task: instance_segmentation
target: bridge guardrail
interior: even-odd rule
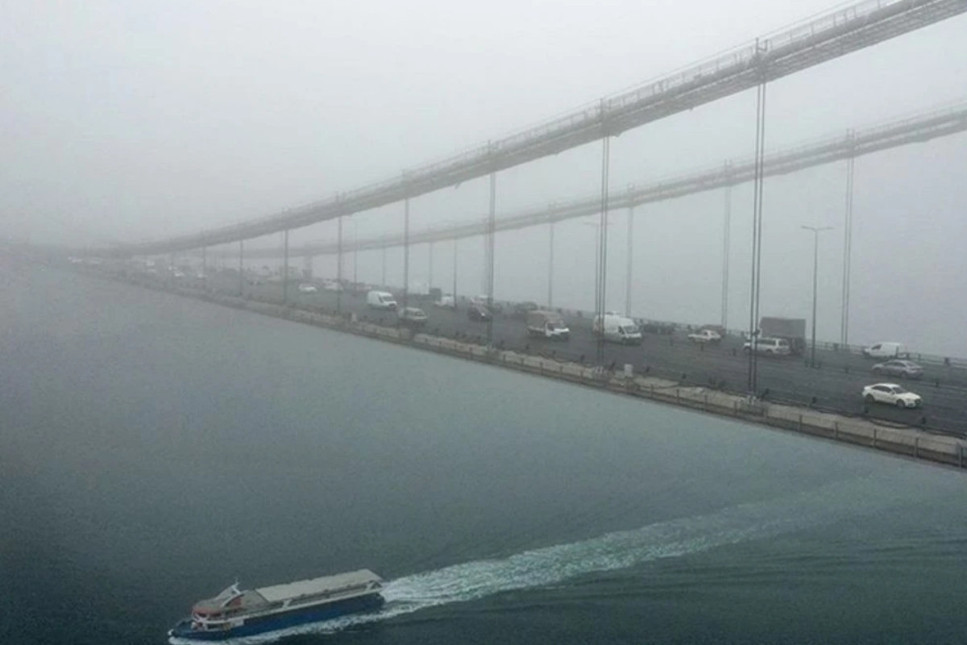
[[[967,369],[967,359],[956,358],[927,353],[915,352],[910,351],[906,353],[903,357],[907,357],[911,360],[921,363],[960,369]],[[864,346],[837,343],[824,341],[817,341],[816,345],[817,349],[833,352],[861,356],[863,355]]]
[[[699,386],[687,386],[652,376],[624,376],[599,368],[571,362],[564,362],[508,351],[468,351],[465,345],[451,341],[452,345],[426,337],[418,340],[443,351],[494,362],[519,370],[562,379],[612,391],[693,408],[702,411],[762,422],[772,426],[964,468],[965,464],[965,442],[955,437],[925,434],[900,427],[892,427],[867,418],[845,418],[839,414],[769,401],[751,400],[743,396]]]
[[[399,343],[415,343],[440,351],[476,360],[499,362],[527,371],[538,371],[547,375],[600,385],[616,380],[626,383],[635,381],[621,380],[621,365],[614,363],[604,367],[592,365],[587,357],[563,345],[548,352],[541,346],[519,338],[512,341],[498,339],[494,347],[486,347],[483,335],[456,334],[452,339],[428,333],[413,333],[407,329],[385,324],[385,319],[355,319],[318,308],[303,307],[295,303],[283,304],[280,300],[248,298],[223,292],[168,284],[149,280],[131,280],[129,276],[113,275],[97,270],[97,275],[132,281],[142,286],[167,290],[237,308]],[[812,397],[807,393],[771,389],[760,393],[761,404],[794,406],[799,410],[819,414],[834,414],[842,418],[889,427],[903,426],[954,437],[964,437],[966,432],[953,429],[964,425],[962,420],[947,419],[923,412],[909,423],[900,423],[883,418],[877,412],[859,404],[851,409]],[[705,392],[706,404],[720,395],[742,400],[748,395],[713,369],[702,367],[688,373],[678,373],[660,366],[634,365],[634,379],[648,379],[650,395],[657,399],[674,395],[676,402],[682,403],[683,392],[697,389]]]

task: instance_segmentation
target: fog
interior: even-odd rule
[[[260,217],[378,181],[574,109],[829,9],[829,1],[629,2],[592,3],[301,2],[36,3],[5,3],[0,22],[1,238],[88,247],[157,239]],[[964,133],[856,159],[854,197],[850,340],[859,343],[898,339],[921,351],[965,356],[959,323],[967,313],[962,287],[966,153]],[[960,16],[768,84],[766,152],[820,137],[840,134],[965,99],[967,73],[962,54],[967,18]],[[818,337],[839,340],[846,171],[842,161],[765,181],[761,314],[807,318],[812,304],[813,236],[801,226],[833,226],[819,237]],[[719,189],[636,209],[631,310],[635,316],[691,323],[719,322],[725,192]],[[745,92],[622,134],[611,142],[610,187],[614,191],[753,154],[756,96]],[[497,174],[497,217],[538,205],[600,192],[600,142]],[[495,295],[508,300],[547,300],[548,226],[497,234]],[[594,299],[594,217],[555,226],[554,305],[590,309]],[[484,178],[411,200],[411,230],[478,219],[488,212],[488,182]],[[733,188],[728,326],[747,325],[752,208],[751,185]],[[614,212],[609,258],[608,309],[625,309],[625,212]],[[348,240],[402,229],[402,204],[357,214],[343,228]],[[484,256],[480,237],[459,242],[458,292],[481,291]],[[453,269],[451,243],[437,243],[433,281],[449,291]],[[291,245],[336,239],[334,221],[292,232]],[[382,253],[360,252],[356,267],[360,281],[381,280]],[[429,249],[423,244],[411,249],[410,280],[430,280]],[[387,282],[402,285],[402,251],[387,253]],[[316,274],[335,274],[332,258],[316,258]],[[277,235],[245,243],[253,248],[280,244]]]

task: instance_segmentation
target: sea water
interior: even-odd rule
[[[370,567],[388,580],[383,611],[246,639],[243,643],[627,643],[756,642],[871,643],[956,642],[966,640],[964,554],[967,543],[965,475],[955,470],[637,400],[43,267],[5,263],[0,291],[0,635],[1,643],[165,643],[167,630],[199,600],[237,580],[246,588]]]

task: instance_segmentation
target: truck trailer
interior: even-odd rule
[[[763,317],[760,322],[760,333],[762,337],[778,338],[786,340],[793,355],[802,355],[806,348],[806,319],[800,319],[773,317]]]

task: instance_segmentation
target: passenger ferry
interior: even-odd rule
[[[384,581],[373,572],[365,569],[346,573],[249,590],[240,590],[237,582],[214,597],[199,601],[193,606],[190,618],[182,620],[169,631],[168,637],[209,641],[214,641],[269,632],[301,624],[322,621],[349,614],[379,609],[385,601],[380,594]]]

